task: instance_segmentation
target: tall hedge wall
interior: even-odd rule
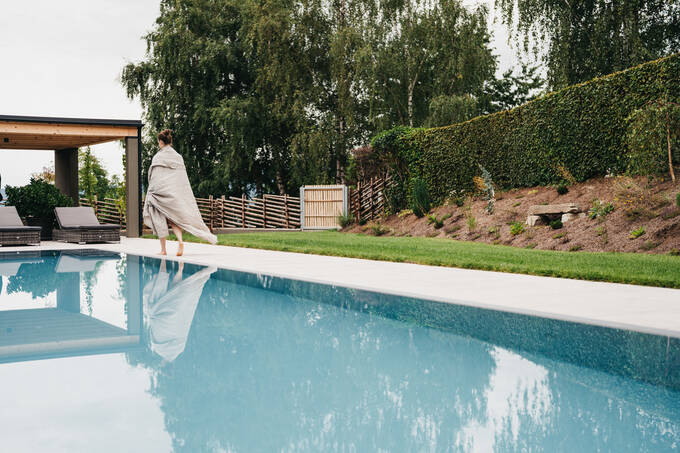
[[[610,172],[623,172],[627,164],[625,140],[627,116],[649,101],[662,98],[678,102],[680,98],[680,53],[554,92],[511,110],[475,118],[466,122],[440,128],[426,129],[410,129],[399,128],[377,136],[374,140],[374,146],[404,178],[404,182],[417,178],[424,179],[434,200],[441,201],[453,190],[471,190],[473,176],[478,175],[480,164],[489,170],[496,184],[503,188],[524,187],[557,183],[564,179],[557,167],[566,168],[578,182]]]

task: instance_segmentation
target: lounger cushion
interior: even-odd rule
[[[89,207],[59,207],[54,209],[59,225],[63,229],[98,229],[96,228],[106,229],[121,228],[117,225],[101,225],[97,219],[93,208]]]
[[[5,206],[0,208],[0,226],[5,227],[24,227],[23,223],[20,218],[15,206]]]
[[[0,232],[19,232],[36,231],[40,231],[42,228],[38,226],[0,226]]]
[[[63,230],[112,230],[121,229],[120,225],[112,224],[101,224],[99,225],[83,225],[67,226],[69,227],[63,226],[60,228]]]

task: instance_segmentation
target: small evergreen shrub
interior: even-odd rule
[[[345,228],[353,224],[355,220],[354,215],[353,217],[352,213],[347,212],[349,213],[339,215],[337,218],[338,224],[342,227],[340,228]]]
[[[422,179],[416,178],[413,182],[413,187],[411,201],[411,208],[414,214],[418,217],[422,217],[430,211],[431,207],[431,203],[426,183]]]
[[[559,195],[564,195],[568,193],[569,191],[569,190],[566,184],[561,184],[557,186],[556,190]]]
[[[525,231],[525,227],[523,223],[521,222],[513,222],[510,227],[510,233],[514,236],[521,234]]]
[[[676,199],[676,204],[679,208],[680,206],[680,193],[679,191],[676,195],[675,201]]]
[[[559,219],[557,219],[550,222],[550,226],[553,230],[557,230],[562,228],[563,226],[563,224],[561,220]]]
[[[375,236],[381,236],[388,233],[390,230],[382,225],[380,222],[376,222],[370,226],[371,233]]]

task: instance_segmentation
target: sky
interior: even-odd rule
[[[0,114],[15,115],[120,119],[140,119],[143,113],[139,102],[128,100],[120,83],[121,70],[126,63],[139,61],[144,57],[146,45],[142,38],[152,28],[159,11],[159,0],[25,0],[14,2],[2,0],[0,6]],[[0,150],[0,171],[2,186],[27,184],[31,174],[53,164],[53,151],[18,151]],[[486,2],[491,13],[490,25],[494,34],[493,45],[499,58],[499,73],[511,66],[515,52],[507,46],[507,29],[499,23],[494,23],[493,0],[463,0],[467,6]],[[116,142],[94,146],[93,150],[110,174],[122,175],[122,149]]]

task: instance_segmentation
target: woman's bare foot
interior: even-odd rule
[[[183,255],[184,247],[184,243],[180,243],[178,247],[177,256],[181,256]]]
[[[156,255],[160,255],[164,256],[167,255],[167,251],[162,251],[160,252]]]

